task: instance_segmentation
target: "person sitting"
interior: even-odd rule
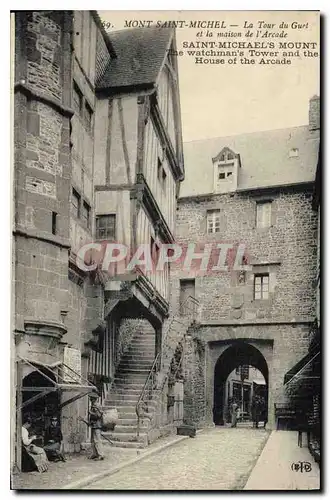
[[[62,460],[64,463],[66,460],[64,456],[61,452],[61,444],[63,440],[63,436],[61,431],[57,417],[53,416],[51,420],[50,426],[46,430],[44,438],[45,440],[45,444],[44,449],[49,460],[53,461],[54,460]]]
[[[46,472],[48,469],[48,460],[45,451],[40,447],[32,443],[37,439],[36,435],[29,436],[29,429],[31,429],[32,423],[31,419],[27,419],[23,424],[22,429],[22,441],[24,449],[28,455],[39,472]]]

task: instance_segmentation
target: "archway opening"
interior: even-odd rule
[[[252,345],[246,342],[241,341],[237,341],[232,343],[219,357],[215,366],[214,377],[214,397],[213,420],[216,425],[224,425],[230,418],[230,407],[234,398],[240,409],[241,420],[247,420],[251,418],[252,399],[257,395],[264,399],[266,410],[268,406],[268,368],[266,360],[260,351]],[[236,379],[237,385],[233,384]]]
[[[22,424],[28,418],[32,419],[34,433],[41,436],[48,425],[49,426],[51,417],[55,415],[60,418],[59,412],[60,400],[59,391],[55,390],[47,393],[42,397],[33,401],[33,398],[39,394],[41,388],[53,387],[52,383],[49,379],[56,381],[53,373],[45,367],[38,367],[38,371],[33,371],[24,377],[22,383],[22,387],[23,391],[22,400],[23,405],[27,403],[22,409]],[[45,372],[46,378],[41,374]],[[29,403],[29,400],[33,402]]]

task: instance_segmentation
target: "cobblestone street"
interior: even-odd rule
[[[201,432],[195,439],[185,440],[114,474],[88,485],[83,489],[146,490],[224,490],[243,489],[250,473],[270,434],[262,429],[258,430],[243,428],[234,429],[218,427]]]

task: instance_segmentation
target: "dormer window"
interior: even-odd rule
[[[214,171],[214,191],[218,193],[234,192],[237,188],[238,170],[240,166],[240,156],[233,151],[228,148],[230,147],[224,147],[218,154],[218,155],[212,158],[213,165]]]

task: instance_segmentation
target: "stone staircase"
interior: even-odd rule
[[[114,432],[102,432],[105,436],[109,437],[115,446],[129,448],[143,448],[148,445],[147,428],[145,423],[140,426],[140,433],[138,441],[136,436],[137,424],[136,405],[155,357],[155,335],[152,329],[145,331],[136,333],[132,340],[128,349],[123,355],[115,374],[115,378],[110,392],[104,402],[103,409],[116,408],[119,414],[119,420]],[[104,444],[108,444],[105,439]],[[148,423],[148,419],[144,422]]]

